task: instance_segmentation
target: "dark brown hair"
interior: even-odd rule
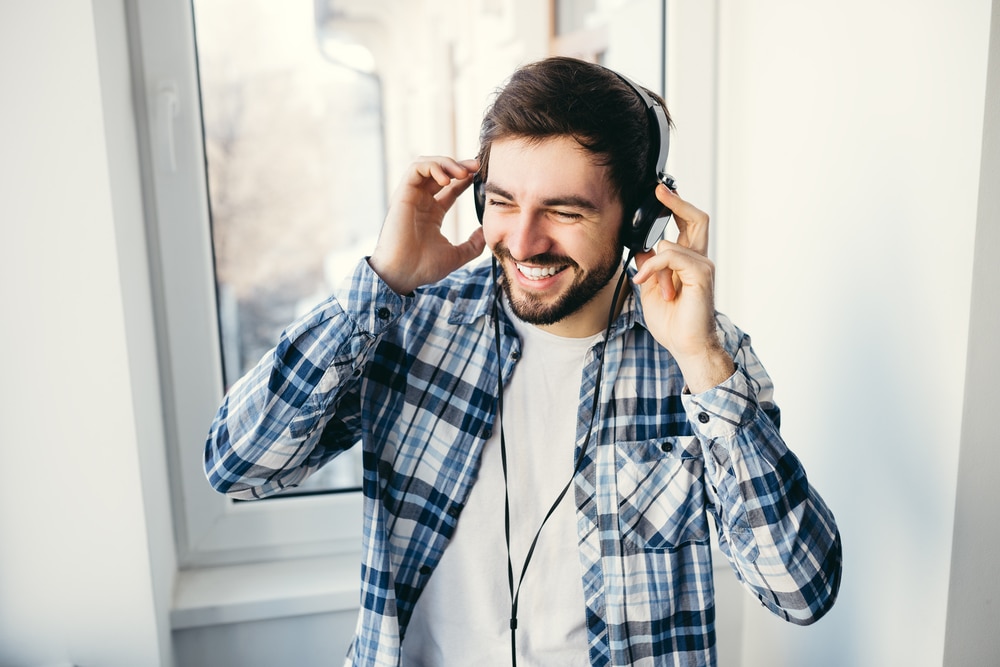
[[[519,68],[498,92],[494,102],[484,115],[480,133],[480,176],[484,182],[487,178],[490,149],[494,141],[513,137],[539,140],[556,136],[571,136],[596,158],[598,163],[609,167],[612,189],[627,210],[638,203],[642,196],[656,181],[656,162],[659,145],[653,143],[645,104],[634,89],[612,71],[602,66],[569,57],[551,57]],[[653,92],[645,91],[662,104],[662,99]]]

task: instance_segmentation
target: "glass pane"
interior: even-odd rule
[[[562,35],[571,33],[586,27],[587,16],[593,12],[595,8],[596,0],[556,0],[556,10],[555,35]]]
[[[555,22],[554,31],[556,35],[567,35],[578,31],[596,28],[604,24],[625,4],[626,0],[556,0],[555,9]]]
[[[275,342],[285,326],[324,298],[372,247],[386,206],[380,81],[372,70],[372,58],[362,47],[332,39],[328,29],[318,30],[312,0],[273,2],[237,0],[196,0],[194,4],[223,356],[227,386],[252,367]],[[360,486],[360,450],[356,448],[325,467],[292,493],[354,489]]]

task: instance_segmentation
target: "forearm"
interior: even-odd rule
[[[834,602],[839,584],[841,559],[839,533],[832,513],[809,481],[798,459],[784,444],[766,418],[758,416],[751,422],[740,427],[732,438],[716,438],[711,443],[705,457],[712,460],[708,474],[715,491],[723,550],[744,583],[771,611],[795,623],[807,624],[819,619]]]
[[[401,301],[364,266],[359,265],[350,287],[338,298],[331,298],[285,330],[275,348],[229,390],[213,422],[206,445],[205,470],[211,484],[219,491],[241,499],[268,496],[297,483],[359,439],[357,396],[359,378],[377,338],[401,310]]]
[[[733,375],[735,367],[732,357],[721,345],[708,347],[700,354],[684,358],[675,357],[681,370],[687,388],[693,394],[701,393],[721,384]]]
[[[706,476],[720,522],[720,546],[743,581],[771,611],[801,625],[813,622],[825,613],[836,597],[840,576],[840,539],[833,515],[810,483],[800,462],[784,443],[776,426],[777,410],[770,402],[770,383],[762,369],[752,374],[745,366],[757,364],[752,354],[739,359],[741,368],[722,385],[702,394],[685,396],[685,403],[704,448]]]

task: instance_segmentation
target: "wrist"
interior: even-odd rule
[[[367,262],[376,275],[394,292],[401,296],[407,296],[413,293],[415,288],[410,286],[397,276],[394,276],[390,270],[374,255],[367,258]]]
[[[706,391],[724,382],[732,376],[735,371],[735,365],[731,356],[720,346],[707,349],[700,353],[677,359],[688,390],[694,394]]]

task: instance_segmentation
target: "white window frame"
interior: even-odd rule
[[[358,553],[362,536],[363,499],[360,492],[326,494],[237,503],[213,491],[203,473],[204,444],[213,415],[223,399],[223,377],[198,78],[193,9],[190,1],[126,0],[129,17],[146,209],[163,383],[164,406],[178,562],[182,568]],[[629,42],[615,52],[609,66],[622,67],[639,80],[654,84],[662,75],[659,62]],[[645,15],[669,5],[653,0],[640,0],[629,4],[630,12],[616,17],[607,37],[631,33],[635,11]],[[698,182],[715,183],[711,165],[693,164],[682,137],[670,158],[689,164],[683,172],[706,171],[706,179],[692,177],[688,191]],[[699,16],[693,22],[700,29],[714,36],[714,23]],[[482,84],[469,72],[465,73],[471,90]],[[474,72],[484,79],[495,75],[489,68]],[[693,113],[688,102],[687,122],[706,114]],[[692,28],[691,16],[687,18],[685,31]],[[705,127],[707,140],[715,128]],[[479,103],[478,93],[468,95]]]
[[[263,502],[235,502],[210,487],[203,472],[204,445],[212,418],[223,397],[223,377],[210,224],[192,3],[131,0],[130,11],[137,109],[159,341],[172,496],[179,565],[183,568],[359,552],[361,543],[362,495],[354,492],[274,499]]]

